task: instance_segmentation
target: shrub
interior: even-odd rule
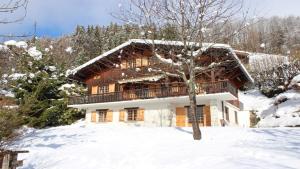
[[[15,109],[12,109],[0,108],[0,147],[14,140],[15,137],[17,136],[16,129],[20,128],[23,122],[22,118],[17,112]]]

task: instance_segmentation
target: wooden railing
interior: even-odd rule
[[[141,99],[162,98],[167,97],[186,96],[188,95],[188,91],[186,86],[175,84],[173,84],[168,87],[150,88],[137,89],[131,90],[127,90],[116,92],[92,95],[81,96],[69,97],[69,105],[80,104],[100,103],[107,102],[111,102],[131,100]],[[209,94],[229,92],[235,96],[237,96],[237,89],[228,81],[217,81],[219,82],[205,83],[197,83],[197,95],[204,94]]]

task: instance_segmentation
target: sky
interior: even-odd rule
[[[0,35],[13,35],[32,34],[34,31],[34,23],[36,23],[36,32],[37,36],[50,37],[56,37],[72,33],[75,29],[76,25],[107,25],[112,22],[119,22],[117,19],[111,16],[111,12],[117,12],[119,3],[124,4],[130,0],[29,0],[26,18],[21,22],[10,24],[0,24]],[[300,0],[245,0],[245,8],[248,8],[255,12],[257,16],[261,16],[268,17],[276,15],[277,16],[290,16],[288,15],[300,16]],[[3,4],[4,0],[0,0]]]

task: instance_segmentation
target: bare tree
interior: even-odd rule
[[[196,102],[196,76],[202,73],[216,68],[222,65],[227,64],[226,61],[214,62],[207,66],[199,65],[197,61],[207,49],[215,43],[220,41],[220,36],[222,33],[224,26],[236,17],[238,17],[244,21],[246,17],[242,14],[243,0],[130,0],[130,5],[123,7],[120,5],[120,13],[113,15],[128,23],[139,24],[149,36],[152,40],[152,51],[154,56],[168,67],[170,69],[158,70],[158,71],[170,76],[182,79],[187,87],[192,118],[193,137],[196,141],[201,139],[201,132],[199,126],[199,120],[196,114],[197,103]],[[178,39],[182,47],[183,48],[179,51],[173,43],[174,49],[169,49],[168,59],[162,55],[155,44],[155,32],[156,28],[162,27],[167,24],[171,25],[178,31]],[[228,38],[233,36],[246,25],[240,25],[230,32],[232,33],[227,33]],[[210,46],[204,45],[204,42],[212,42]]]
[[[28,1],[30,0],[2,0],[4,1],[0,2],[0,24],[9,24],[18,22],[23,21],[27,14],[27,9]],[[5,35],[0,35],[0,37],[10,37],[8,38],[17,37],[27,37],[30,35],[9,35],[3,34]]]
[[[27,9],[28,0],[4,0],[4,2],[0,3],[0,24],[6,24],[18,22],[22,20],[26,17],[27,12],[26,8]]]

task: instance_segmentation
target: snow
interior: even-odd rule
[[[15,46],[17,42],[14,40],[7,40],[9,41],[5,41],[4,44],[4,45],[9,46]]]
[[[26,77],[26,74],[20,73],[14,73],[10,75],[9,74],[9,78],[13,80],[17,80],[23,78],[25,75]]]
[[[125,83],[138,82],[148,81],[152,82],[157,81],[165,77],[164,75],[159,75],[155,76],[147,77],[137,78],[129,79],[119,80],[118,83],[121,84]]]
[[[62,86],[57,89],[62,90],[63,90],[71,88],[74,88],[75,86],[75,84],[63,84]]]
[[[18,48],[20,48],[27,49],[28,45],[25,41],[20,41],[15,44]]]
[[[1,45],[0,43],[0,51],[8,51],[10,49],[5,45]]]
[[[202,133],[203,139],[200,141],[192,141],[191,128],[176,128],[166,127],[162,128],[156,127],[140,127],[109,124],[91,124],[87,125],[83,121],[69,126],[63,126],[39,130],[27,129],[26,134],[14,145],[14,149],[29,150],[30,153],[20,154],[18,158],[20,160],[24,159],[24,165],[20,169],[86,169],[155,169],[197,169],[201,168],[210,169],[222,169],[226,168],[235,169],[296,169],[300,162],[300,153],[299,149],[300,141],[300,129],[294,128],[262,129],[255,129],[235,128],[231,127],[221,128],[216,127],[210,128],[202,128]]]
[[[53,72],[56,71],[56,67],[54,66],[48,66],[48,69]]]
[[[239,100],[244,104],[244,110],[252,110],[257,111],[258,116],[262,111],[267,109],[268,107],[272,105],[273,99],[269,98],[268,98],[262,94],[261,94],[259,90],[253,89],[252,90],[244,91],[239,91],[238,96]]]
[[[290,88],[294,86],[300,87],[300,74],[296,76],[295,76],[291,81],[289,85],[289,89]]]
[[[300,125],[300,93],[294,90],[289,90],[273,98],[268,98],[263,95],[257,90],[253,89],[245,92],[239,92],[239,99],[244,105],[244,110],[255,110],[257,115],[259,116],[261,120],[258,124],[258,127],[269,127],[292,126],[296,126]]]
[[[7,97],[14,97],[14,94],[10,91],[2,89],[0,89],[0,95],[3,95]]]
[[[37,47],[32,47],[28,49],[28,54],[36,60],[38,60],[42,59],[42,52],[40,52],[40,51],[35,48]]]
[[[6,46],[16,46],[16,47],[25,49],[29,46],[28,45],[25,41],[18,41],[18,42],[14,40],[8,40],[10,41],[5,41],[4,44]]]
[[[64,50],[68,53],[71,54],[73,53],[73,51],[72,47],[68,47]]]
[[[263,42],[260,46],[261,48],[265,48],[266,46],[265,42],[264,44]]]
[[[262,53],[250,53],[248,56],[249,60],[249,64],[251,69],[256,69],[258,68],[262,70],[269,70],[273,68],[274,67],[278,66],[282,64],[288,64],[289,62],[288,58],[287,56],[277,55],[268,54]],[[271,65],[273,66],[270,66]]]

